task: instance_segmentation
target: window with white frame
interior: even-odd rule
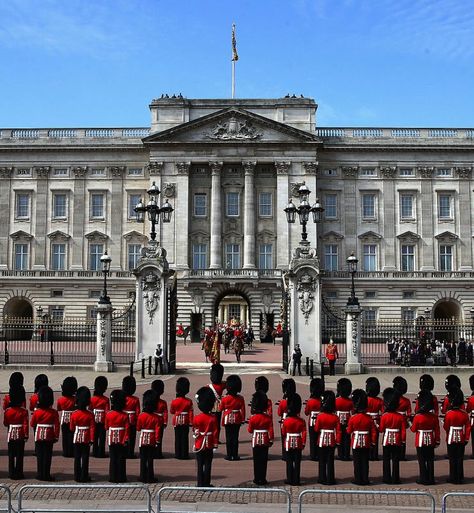
[[[105,168],[92,168],[90,172],[90,175],[96,177],[105,177],[106,173],[105,170]]]
[[[51,269],[54,270],[61,271],[66,269],[66,243],[51,243]]]
[[[235,318],[240,320],[241,309],[241,305],[239,304],[229,304],[228,307],[228,315],[229,319],[233,319]]]
[[[368,309],[364,309],[363,316],[364,320],[370,322],[375,322],[377,319],[377,309],[375,308],[366,308]]]
[[[376,172],[375,168],[362,168],[360,171],[360,176],[367,177],[371,177],[376,176]]]
[[[133,167],[129,168],[128,169],[128,175],[131,176],[141,176],[143,173],[143,168],[137,167],[139,168]]]
[[[68,168],[54,168],[53,172],[53,176],[60,177],[66,177],[69,175],[69,171]]]
[[[338,270],[338,244],[324,244],[324,267],[326,271],[334,271]]]
[[[67,193],[53,193],[53,219],[63,219],[67,218]]]
[[[138,263],[141,253],[141,244],[137,244],[133,243],[135,244],[128,244],[128,269],[131,270],[135,269],[137,267]]]
[[[226,269],[241,269],[240,258],[240,245],[238,244],[231,243],[226,245]]]
[[[452,169],[450,168],[438,168],[437,171],[437,176],[442,177],[451,177],[452,175]]]
[[[324,215],[325,219],[337,219],[337,194],[333,193],[327,193],[324,197]]]
[[[272,210],[272,193],[270,192],[261,192],[259,195],[259,216],[262,217],[271,217],[273,213]]]
[[[259,244],[259,269],[273,269],[273,244]]]
[[[207,216],[207,193],[195,193],[193,197],[193,215],[197,217],[203,217]]]
[[[226,215],[229,216],[235,217],[239,216],[239,193],[237,192],[228,192],[226,195]]]
[[[438,193],[438,215],[439,219],[453,219],[453,210],[452,206],[453,200],[453,195],[449,193]]]
[[[14,269],[20,271],[28,269],[29,261],[29,244],[25,243],[15,243],[14,246]]]
[[[138,193],[129,193],[128,198],[128,219],[136,219],[136,216],[135,207],[140,201],[142,196]]]
[[[401,193],[400,196],[400,220],[412,220],[415,218],[414,211],[414,195],[411,193]]]
[[[439,261],[440,271],[448,272],[453,270],[453,246],[449,245],[441,244],[439,247]]]
[[[377,244],[363,244],[363,270],[365,271],[372,272],[377,270]]]
[[[93,219],[104,219],[105,215],[105,193],[91,193],[90,200],[90,217]]]
[[[408,321],[406,322],[414,321],[416,317],[416,309],[412,307],[402,307],[401,312],[401,317],[402,321]]]
[[[376,195],[373,193],[367,193],[362,195],[362,218],[365,220],[372,220],[376,219]]]
[[[415,267],[415,246],[412,244],[401,244],[401,270],[408,272],[414,271]]]
[[[89,246],[89,270],[94,271],[101,271],[101,263],[100,259],[103,254],[104,250],[104,245],[100,243],[91,243]]]
[[[206,243],[197,243],[192,245],[192,265],[193,269],[207,269],[207,247],[208,247]]]
[[[413,168],[401,168],[399,172],[399,175],[402,177],[411,177],[415,176],[415,173]]]
[[[62,322],[64,318],[64,306],[51,306],[50,309],[50,316],[52,321],[55,322]]]
[[[19,168],[16,173],[17,175],[18,176],[27,177],[31,176],[31,168]]]
[[[29,219],[30,215],[30,194],[28,193],[18,192],[16,195],[16,202],[15,209],[16,219]]]

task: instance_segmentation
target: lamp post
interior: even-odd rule
[[[111,304],[110,299],[107,294],[107,277],[110,271],[110,267],[112,259],[108,254],[106,250],[100,259],[102,266],[102,272],[104,277],[103,290],[102,294],[98,302],[100,304]]]
[[[359,304],[358,298],[355,295],[355,286],[354,279],[357,272],[358,260],[353,251],[347,259],[348,269],[351,274],[351,295],[348,299],[347,305],[358,306]]]
[[[151,223],[150,237],[152,241],[156,241],[156,233],[155,226],[159,221],[160,215],[164,223],[169,223],[171,219],[171,214],[174,210],[170,203],[166,199],[164,204],[160,207],[158,204],[158,197],[161,192],[154,181],[147,192],[150,198],[146,206],[141,199],[134,209],[136,215],[136,221],[140,223],[144,223],[146,213],[148,214],[148,218]]]

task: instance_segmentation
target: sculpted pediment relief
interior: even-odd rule
[[[449,231],[445,231],[435,236],[436,239],[440,241],[449,242],[454,242],[458,239],[458,235],[455,234]]]
[[[85,236],[88,240],[92,240],[105,241],[108,239],[108,235],[105,234],[97,230],[95,230],[91,232],[85,235]]]
[[[415,233],[410,231],[407,231],[403,233],[398,235],[397,236],[398,239],[408,243],[416,243],[420,239],[419,235]]]
[[[320,239],[327,241],[339,241],[343,239],[344,237],[343,235],[337,232],[333,231],[329,231],[320,236]]]
[[[33,238],[33,235],[30,234],[22,230],[19,230],[9,235],[14,240],[28,240]]]
[[[134,241],[138,241],[144,243],[149,239],[143,234],[135,230],[131,230],[133,231],[128,232],[123,235],[123,237],[127,242]]]
[[[382,236],[373,231],[368,231],[364,233],[359,235],[358,238],[364,241],[377,241],[383,238],[382,237]]]
[[[48,234],[48,238],[57,240],[68,240],[71,236],[59,230],[57,230]]]

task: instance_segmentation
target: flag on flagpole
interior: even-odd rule
[[[239,57],[238,56],[236,45],[235,25],[234,23],[232,26],[232,61],[238,61]]]

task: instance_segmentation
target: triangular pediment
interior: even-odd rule
[[[153,134],[143,139],[144,144],[150,144],[163,142],[204,143],[232,143],[237,144],[263,142],[287,143],[318,142],[316,135],[270,119],[243,109],[229,108],[203,116],[199,118]]]
[[[135,230],[131,230],[133,231],[128,232],[123,235],[123,237],[126,241],[137,240],[142,241],[146,241],[147,237],[143,234]]]
[[[30,234],[22,230],[19,230],[11,234],[10,233],[10,237],[14,240],[23,239],[30,239],[34,237]]]
[[[382,236],[373,231],[368,231],[364,233],[359,235],[358,238],[362,240],[378,240],[382,238]]]
[[[105,234],[97,230],[93,230],[95,231],[90,232],[84,236],[89,240],[100,240],[104,241],[108,239],[108,235]]]
[[[458,235],[457,235],[452,232],[448,231],[445,231],[435,236],[436,239],[439,240],[450,241],[454,241],[458,239]]]
[[[341,240],[345,237],[343,235],[337,232],[333,231],[329,231],[320,236],[320,239],[325,240]]]
[[[419,240],[420,236],[417,234],[411,231],[406,231],[401,234],[397,235],[397,239],[405,241],[410,242],[415,242]]]
[[[70,238],[71,236],[59,230],[57,230],[48,234],[48,238],[53,239],[61,239],[66,240]]]

